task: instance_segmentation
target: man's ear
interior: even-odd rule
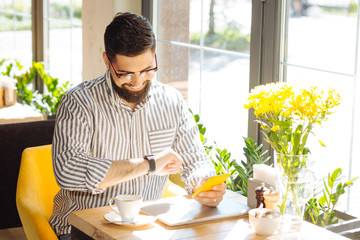
[[[103,58],[105,65],[107,69],[110,69],[110,63],[108,58],[104,50],[103,53]]]

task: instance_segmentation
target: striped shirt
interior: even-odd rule
[[[68,218],[69,213],[73,211],[103,206],[107,205],[109,198],[119,194],[141,194],[145,200],[161,199],[169,176],[143,175],[102,190],[97,189],[98,185],[104,178],[113,160],[121,160],[141,158],[146,154],[156,154],[170,147],[182,157],[184,161],[181,174],[188,193],[192,192],[193,187],[200,178],[207,177],[215,175],[214,168],[201,143],[197,126],[184,100],[179,92],[172,88],[155,80],[152,81],[148,96],[132,110],[129,106],[125,104],[112,88],[109,70],[105,75],[93,80],[84,82],[71,90],[63,97],[57,113],[57,121],[54,134],[52,150],[53,163],[56,180],[61,189],[54,198],[54,209],[50,220],[50,224],[58,235],[70,233]]]

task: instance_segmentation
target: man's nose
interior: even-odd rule
[[[139,87],[142,83],[142,79],[140,75],[140,73],[135,73],[134,78],[133,76],[132,82],[131,82],[134,87]]]

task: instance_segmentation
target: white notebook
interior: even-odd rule
[[[222,201],[216,208],[210,207],[205,206],[201,204],[193,199],[182,196],[178,196],[174,197],[164,198],[148,204],[144,205],[141,209],[142,212],[148,215],[155,216],[159,219],[158,220],[170,226],[176,226],[212,220],[220,219],[247,214],[249,207],[237,201],[232,200],[225,197]]]

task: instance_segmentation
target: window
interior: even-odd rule
[[[193,112],[200,114],[200,119],[207,128],[206,136],[211,141],[216,141],[220,148],[226,148],[232,153],[232,157],[242,159],[243,137],[247,136],[247,128],[248,114],[242,105],[249,89],[249,59],[251,19],[251,1],[247,0],[191,0],[187,1],[165,0],[157,0],[155,4],[157,33],[159,68],[157,79],[175,87],[181,91]]]
[[[359,75],[359,18],[357,1],[345,0],[338,1],[324,0],[293,0],[271,1],[194,0],[184,1],[156,0],[154,4],[154,25],[157,29],[159,65],[158,79],[179,89],[184,95],[193,111],[199,114],[207,129],[207,137],[217,142],[222,148],[226,147],[239,160],[243,159],[242,150],[242,136],[249,136],[263,143],[260,131],[253,121],[252,115],[243,110],[243,103],[250,89],[257,85],[277,81],[284,81],[300,86],[314,85],[326,88],[334,88],[341,94],[343,101],[337,110],[322,127],[315,129],[316,134],[328,147],[321,147],[316,138],[308,140],[315,163],[316,175],[319,179],[341,166],[343,173],[348,179],[360,175],[360,129],[357,123],[360,122],[360,100],[357,94],[360,90]],[[341,211],[351,211],[351,215],[360,216],[360,208],[356,201],[360,198],[360,184],[358,180],[336,208]],[[251,35],[251,46],[247,45]]]
[[[45,0],[41,1],[21,0],[6,0],[0,2],[0,45],[1,59],[6,58],[16,58],[26,69],[31,66],[32,61],[44,61],[46,70],[52,77],[59,78],[59,83],[61,84],[67,81],[75,85],[82,81],[82,27],[81,16],[82,0],[68,0],[64,1],[58,0]],[[43,40],[43,45],[38,46],[32,43],[33,36],[40,36]],[[32,16],[43,16],[43,21],[37,22],[32,22]],[[35,50],[36,54],[33,56],[33,44],[34,48],[40,48],[40,55],[38,49]],[[32,3],[40,4],[33,8]]]
[[[337,168],[341,167],[345,176],[350,177],[360,176],[360,153],[358,149],[360,130],[357,123],[360,122],[358,93],[360,89],[359,80],[359,28],[358,24],[359,20],[357,5],[354,1],[346,0],[341,1],[319,0],[290,0],[284,2],[283,15],[285,20],[283,37],[284,43],[283,50],[284,54],[281,60],[281,68],[284,80],[298,86],[318,86],[325,89],[329,87],[336,89],[342,97],[342,103],[335,113],[331,115],[322,128],[315,129],[316,135],[326,144],[326,148],[320,146],[315,137],[309,143],[315,163],[316,174],[318,178],[323,177]],[[351,210],[350,214],[360,216],[360,209],[358,202],[360,195],[360,184],[356,181],[349,194],[337,208],[341,210]]]
[[[0,59],[16,58],[26,67],[30,67],[32,60],[32,35],[31,28],[32,24],[31,13],[31,0],[5,0],[0,2]]]
[[[76,85],[82,81],[82,29],[81,14],[82,0],[45,0],[44,15],[44,54],[44,60],[51,76],[59,78],[59,84],[69,81],[74,85]]]

